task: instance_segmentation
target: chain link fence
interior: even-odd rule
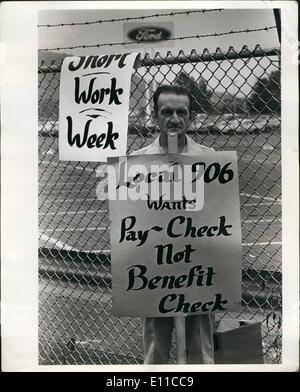
[[[201,55],[193,51],[188,56],[181,52],[174,58],[170,53],[164,58],[158,53],[151,59],[147,54],[132,76],[128,136],[128,153],[151,143],[159,133],[151,119],[153,91],[161,84],[181,84],[189,88],[194,99],[192,105],[197,115],[188,133],[197,142],[219,150],[236,150],[239,158],[240,190],[243,243],[242,278],[242,311],[233,313],[218,314],[217,318],[223,317],[262,323],[264,363],[281,363],[281,184],[280,73],[280,50],[264,50],[258,45],[253,51],[245,47],[238,53],[231,47],[226,54],[219,49],[212,53],[205,49]],[[39,364],[143,364],[141,318],[117,318],[111,315],[111,288],[108,202],[96,199],[96,189],[103,165],[95,163],[58,161],[58,120],[60,65],[42,63],[39,68],[39,276]]]

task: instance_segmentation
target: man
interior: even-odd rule
[[[155,154],[168,153],[168,133],[178,134],[178,147],[179,153],[190,155],[198,155],[204,152],[213,151],[212,149],[195,143],[186,133],[190,125],[190,123],[194,118],[194,114],[191,110],[191,98],[188,91],[183,87],[179,86],[163,85],[158,88],[153,96],[154,110],[152,114],[153,118],[160,130],[160,135],[156,138],[152,144],[132,153],[132,155]],[[212,314],[206,314],[202,315],[185,317],[186,334],[187,364],[210,364],[214,363],[213,336],[213,318]],[[169,362],[172,335],[172,331],[174,327],[174,318],[170,317],[158,317],[154,318],[144,318],[143,323],[144,364],[164,364]]]

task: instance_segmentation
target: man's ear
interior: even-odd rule
[[[191,111],[190,114],[190,121],[194,121],[196,117],[196,112],[195,111]]]

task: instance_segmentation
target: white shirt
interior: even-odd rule
[[[199,144],[195,142],[187,135],[186,136],[186,144],[181,154],[190,155],[196,155],[200,153],[211,151],[215,151],[213,149]],[[155,154],[164,154],[166,153],[162,146],[160,145],[159,140],[159,135],[151,144],[132,153],[129,155],[134,155]]]

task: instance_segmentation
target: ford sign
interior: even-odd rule
[[[144,27],[139,27],[132,30],[128,32],[128,36],[131,40],[135,41],[144,42],[151,42],[162,41],[167,39],[171,36],[171,32],[165,28],[159,27],[146,26],[146,27],[142,26]]]

